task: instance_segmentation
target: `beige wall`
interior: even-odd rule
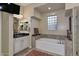
[[[24,18],[29,19],[29,17],[34,15],[34,8],[31,6],[26,6],[28,7],[24,7]]]
[[[48,30],[47,17],[49,14],[49,13],[43,14],[43,18],[40,22],[40,30],[42,34],[47,34],[60,35],[66,35],[67,26],[68,22],[65,18],[65,10],[62,9],[62,10],[55,11],[55,12],[58,17],[58,29],[54,31],[50,31]],[[52,14],[50,14],[50,15],[51,15]]]
[[[21,7],[21,9],[20,13],[23,14],[23,19],[19,21],[25,22],[27,21],[30,22],[31,22],[31,16],[34,16],[34,7],[33,9],[32,5],[28,5],[30,6]],[[22,8],[23,8],[23,9],[22,10]]]
[[[38,19],[42,19],[41,13],[36,9],[34,9],[34,16],[38,18]]]

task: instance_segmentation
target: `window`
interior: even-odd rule
[[[57,16],[48,16],[48,30],[56,30],[57,28]]]

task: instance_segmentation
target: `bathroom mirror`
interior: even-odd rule
[[[27,31],[28,29],[28,22],[20,22],[20,23],[19,27],[20,31]]]
[[[14,17],[14,21],[13,26],[14,33],[20,32],[23,33],[27,33],[29,29],[29,22],[27,21],[21,21],[21,20]]]

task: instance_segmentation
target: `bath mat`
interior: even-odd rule
[[[35,50],[33,50],[31,51],[27,54],[25,55],[28,56],[53,56],[47,53]]]

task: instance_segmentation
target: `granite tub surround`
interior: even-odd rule
[[[62,39],[63,40],[67,38],[67,36],[61,35],[56,35],[46,34],[42,34],[41,33],[40,38],[47,38],[58,39]]]
[[[53,39],[57,40],[61,40],[62,41],[63,39],[63,41],[67,39],[67,37],[66,36],[58,35],[45,34],[39,34],[41,35],[32,36],[32,48],[35,48],[36,46],[36,40],[40,40],[42,38]],[[60,43],[61,43],[62,42],[60,42]]]

